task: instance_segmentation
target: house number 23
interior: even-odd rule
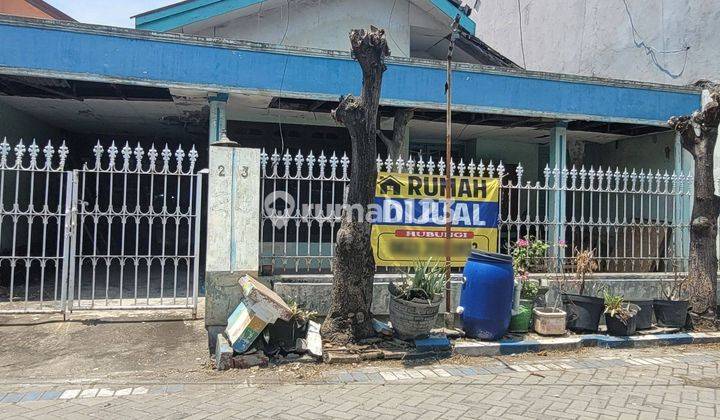
[[[240,176],[244,178],[247,178],[249,174],[249,167],[247,166],[241,166]],[[218,176],[220,177],[224,177],[226,176],[225,171],[225,166],[219,164],[218,169]]]

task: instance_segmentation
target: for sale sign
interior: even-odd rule
[[[446,181],[442,175],[411,174],[380,172],[377,179],[375,205],[379,214],[375,215],[372,231],[372,244],[377,266],[411,266],[415,261],[431,259],[441,262],[445,260],[445,204]],[[500,179],[473,177],[452,177],[450,187],[452,199],[450,206],[451,234],[451,260],[453,266],[464,266],[471,249],[497,252],[497,246]]]

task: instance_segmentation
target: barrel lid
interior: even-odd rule
[[[513,259],[511,255],[507,255],[503,254],[488,252],[479,250],[475,250],[471,252],[469,259],[476,261],[482,261],[500,263],[512,263]]]

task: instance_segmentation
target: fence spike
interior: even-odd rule
[[[181,145],[178,145],[178,148],[175,153],[177,167],[176,169],[177,173],[183,173],[182,168],[184,159],[186,154],[184,150],[182,149]]]
[[[163,172],[169,172],[169,163],[172,153],[166,143],[161,153],[161,155],[163,162]]]
[[[458,165],[457,164],[458,172],[459,176],[464,176],[465,174],[466,165],[465,164],[462,158],[461,159]]]
[[[396,161],[395,163],[397,171],[402,173],[404,169],[404,165],[405,163],[401,156],[399,156]]]
[[[139,142],[138,142],[134,150],[134,155],[136,160],[136,164],[139,169],[141,167],[142,159],[145,153],[144,149],[143,148],[140,144]]]
[[[154,172],[156,171],[156,162],[158,155],[157,149],[155,147],[153,142],[148,152],[149,163],[150,161],[149,171]]]
[[[347,179],[348,177],[348,173],[349,165],[350,161],[345,152],[344,151],[343,155],[340,160],[341,165],[342,169],[342,179]]]
[[[126,142],[121,151],[121,155],[123,156],[123,169],[126,170],[129,168],[130,160],[132,154],[132,150],[129,145],[127,141]]]
[[[261,171],[263,174],[267,174],[267,164],[269,160],[269,156],[264,148],[261,149],[260,158]]]
[[[406,163],[407,169],[409,174],[414,174],[415,172],[415,162],[410,154]]]
[[[190,166],[189,171],[190,174],[194,173],[194,170],[197,159],[199,155],[199,154],[196,149],[194,144],[193,144],[188,154]]]
[[[417,169],[418,174],[424,174],[425,168],[426,168],[426,164],[423,159],[421,154],[418,154]]]
[[[443,158],[441,157],[437,165],[438,169],[440,175],[444,175],[446,166]]]
[[[40,150],[36,143],[35,139],[33,139],[31,143],[28,147],[28,152],[30,159],[30,168],[36,168],[38,167],[37,162],[37,158],[39,154]]]
[[[112,141],[110,146],[107,150],[109,157],[109,168],[111,169],[115,168],[115,163],[116,157],[118,153],[118,150],[116,146],[114,141]]]
[[[22,167],[22,162],[26,149],[23,143],[23,139],[20,139],[18,144],[16,145],[14,149],[15,153],[15,165],[18,169]]]
[[[524,172],[524,168],[522,165],[522,163],[518,163],[518,165],[516,169],[517,179],[517,185],[520,186],[522,185],[522,179]]]
[[[324,151],[321,150],[320,156],[318,158],[319,169],[320,177],[324,179],[325,173],[325,167],[327,160],[326,155],[325,157]]]
[[[58,167],[61,171],[63,169],[66,161],[66,159],[69,153],[69,150],[66,144],[64,139],[61,145],[58,150],[58,155],[60,159]]]
[[[393,172],[393,161],[389,155],[385,160],[385,165],[387,172]]]
[[[7,164],[7,160],[8,154],[10,150],[10,146],[7,141],[7,137],[4,137],[2,142],[0,144],[0,167],[5,168]]]
[[[44,147],[43,151],[45,158],[45,169],[51,169],[52,165],[52,160],[55,150],[50,140],[48,140],[48,144]]]
[[[314,155],[312,150],[311,149],[306,159],[307,164],[308,168],[308,178],[312,178],[314,171],[314,166],[316,161],[316,157]]]
[[[428,161],[426,166],[429,174],[434,175],[435,164],[432,159],[432,156],[429,156]]]

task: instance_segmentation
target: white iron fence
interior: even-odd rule
[[[498,249],[507,254],[518,240],[530,237],[548,242],[550,248],[541,269],[555,271],[572,264],[571,256],[578,251],[593,249],[601,271],[637,272],[672,271],[673,265],[684,262],[687,253],[689,202],[692,192],[692,175],[632,169],[575,168],[565,169],[546,167],[541,173],[529,177],[521,163],[509,165],[460,160],[450,163],[453,175],[480,176],[501,179]],[[261,214],[261,264],[265,273],[272,267],[274,272],[317,272],[329,270],[336,233],[340,223],[340,207],[345,201],[351,161],[346,155],[303,153],[299,151],[267,154],[263,149],[261,156],[261,194],[265,199]],[[377,157],[378,170],[425,174],[445,174],[446,162],[419,157],[394,161]]]
[[[139,145],[132,149],[127,143],[120,150],[113,143],[106,149],[98,143],[93,149],[94,163],[72,171],[65,168],[69,151],[64,143],[56,152],[50,142],[43,150],[44,162],[39,157],[39,148],[34,142],[26,149],[21,142],[13,149],[3,140],[0,148],[0,312],[64,312],[82,309],[149,309],[188,308],[196,312],[198,293],[202,177],[194,170],[198,155],[194,147],[187,153],[180,147],[173,153],[166,145],[159,153],[153,145],[147,151]]]

